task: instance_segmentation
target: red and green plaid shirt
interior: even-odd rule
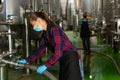
[[[72,44],[64,32],[64,30],[58,26],[53,25],[49,25],[48,24],[47,29],[46,31],[43,31],[43,33],[41,37],[42,38],[41,40],[39,49],[35,51],[32,55],[26,58],[27,61],[29,62],[34,61],[40,57],[41,57],[41,55],[45,53],[46,48],[47,48],[53,52],[53,56],[44,64],[48,67],[51,67],[53,65],[58,61],[59,61],[59,60],[64,52],[65,51],[76,51],[76,49]]]

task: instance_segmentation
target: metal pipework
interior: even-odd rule
[[[12,53],[8,51],[7,52],[3,52],[3,54],[0,54],[0,59],[1,59],[6,56],[11,55],[17,52],[16,51],[15,49],[13,52],[12,50]]]
[[[25,37],[26,49],[26,57],[30,56],[29,55],[29,36],[28,27],[27,18],[25,18],[25,33],[26,31],[25,35],[26,33]],[[26,73],[29,75],[30,73],[30,71],[27,67]]]
[[[9,48],[9,52],[12,53],[13,49],[11,48],[13,47],[12,42],[12,34],[14,34],[11,30],[11,28],[10,23],[11,25],[13,21],[11,20],[13,19],[7,19],[6,22],[0,22],[0,25],[6,25],[8,28],[8,32],[3,32],[5,33],[1,32],[3,33],[0,32],[0,35],[8,35]]]
[[[0,64],[0,80],[8,80],[8,71],[6,65],[7,64],[2,63],[4,64]]]
[[[14,32],[9,33],[7,32],[0,32],[0,36],[5,35],[13,35],[17,33]]]
[[[0,57],[0,62],[2,62],[6,64],[10,64],[15,66],[19,66],[23,68],[27,68],[35,71],[37,70],[37,67],[32,65],[26,64],[20,64],[12,61],[4,60],[3,58],[6,56],[10,55],[12,53],[9,52],[5,54],[1,54]],[[57,80],[57,78],[51,74],[51,73],[46,70],[46,71],[43,72],[43,74],[51,80]],[[14,52],[15,52],[15,51],[14,50]]]
[[[13,65],[18,66],[25,68],[28,68],[36,71],[37,69],[37,67],[32,65],[26,64],[21,64],[14,62],[2,59],[0,61],[4,63]],[[57,80],[51,73],[46,70],[46,71],[43,72],[43,74],[49,78],[51,80]]]
[[[9,47],[9,52],[12,53],[12,49],[13,51],[12,46],[12,34],[16,34],[11,31],[10,23],[11,25],[13,21],[11,19],[7,19],[6,22],[0,22],[0,25],[4,25],[8,26],[8,32],[0,32],[0,36],[3,35],[8,35]]]

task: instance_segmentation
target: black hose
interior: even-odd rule
[[[32,65],[26,64],[21,64],[14,62],[2,59],[0,61],[4,63],[9,64],[16,66],[18,66],[31,69],[36,71],[37,67]],[[46,70],[46,71],[43,72],[43,74],[51,80],[57,80],[57,78],[50,73],[50,72]]]
[[[51,80],[58,80],[54,77],[56,76],[53,76],[50,72],[46,70],[46,71],[43,72],[43,74],[49,78]],[[32,65],[26,64],[24,64],[24,67],[27,68],[31,69],[36,71],[37,69],[37,67]]]
[[[109,58],[114,64],[116,68],[119,75],[120,75],[120,69],[116,61],[110,56],[106,54],[102,53],[92,50],[91,52],[93,52],[97,54],[105,56]]]

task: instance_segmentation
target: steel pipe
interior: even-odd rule
[[[0,64],[0,80],[8,80],[8,70],[7,72],[6,64]]]

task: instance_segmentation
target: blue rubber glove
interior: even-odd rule
[[[21,67],[19,66],[15,66],[16,71],[17,70],[21,69]]]
[[[43,66],[39,66],[37,69],[37,72],[38,74],[42,74],[47,68],[47,66],[45,65],[41,65]]]
[[[28,62],[24,59],[20,60],[15,61],[18,63],[26,64]]]
[[[18,63],[26,64],[28,62],[24,59],[20,60],[15,61]],[[19,66],[15,66],[15,70],[16,68],[17,70],[22,68]]]

